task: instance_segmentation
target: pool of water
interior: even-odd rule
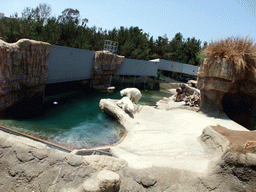
[[[65,93],[57,94],[45,97],[44,102],[44,110],[36,116],[32,118],[20,119],[8,118],[10,119],[1,119],[0,124],[25,133],[56,143],[73,148],[90,148],[98,146],[102,146],[117,142],[121,137],[124,130],[117,121],[108,116],[101,111],[99,107],[99,103],[100,99],[104,98],[121,99],[119,90],[115,90],[113,93],[103,92],[91,89],[88,91],[76,90]],[[171,96],[167,93],[158,91],[142,91],[142,97],[138,104],[144,105],[143,104],[154,106],[156,102],[164,97]]]

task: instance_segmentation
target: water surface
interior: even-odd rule
[[[121,137],[124,130],[117,121],[102,112],[99,107],[99,102],[101,98],[122,99],[118,89],[111,93],[103,92],[91,89],[88,91],[76,90],[65,93],[57,94],[45,97],[44,102],[44,110],[38,115],[36,117],[24,119],[4,119],[0,120],[0,124],[28,134],[72,148],[88,148],[107,145],[111,143],[116,143]],[[170,96],[170,94],[157,91],[142,91],[142,97],[138,104],[145,105],[143,104],[154,106],[156,102],[166,96]]]

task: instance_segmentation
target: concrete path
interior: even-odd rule
[[[139,113],[134,114],[134,118],[128,117],[132,126],[127,126],[126,128],[128,132],[123,141],[118,145],[111,147],[112,152],[118,157],[125,159],[128,163],[129,167],[140,169],[155,166],[181,169],[201,173],[205,171],[209,163],[209,159],[204,152],[202,147],[198,141],[198,138],[201,134],[204,128],[209,125],[220,125],[233,130],[248,130],[229,119],[220,119],[209,117],[204,114],[194,111],[186,109],[180,109],[162,110],[147,106],[143,106]]]

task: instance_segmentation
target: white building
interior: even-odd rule
[[[1,13],[0,11],[0,19],[4,17],[4,13]]]

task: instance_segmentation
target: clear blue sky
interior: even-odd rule
[[[78,9],[82,18],[89,19],[88,27],[94,26],[109,30],[122,26],[126,27],[137,26],[147,33],[155,39],[159,36],[163,36],[166,34],[170,41],[176,33],[181,32],[184,38],[191,37],[209,42],[232,36],[238,36],[246,37],[248,34],[256,43],[256,0],[107,0],[43,0],[0,0],[0,12],[4,12],[7,17],[17,12],[20,17],[22,10],[26,7],[34,8],[41,3],[46,3],[51,6],[52,12],[52,16],[59,16],[64,9],[69,8]]]

